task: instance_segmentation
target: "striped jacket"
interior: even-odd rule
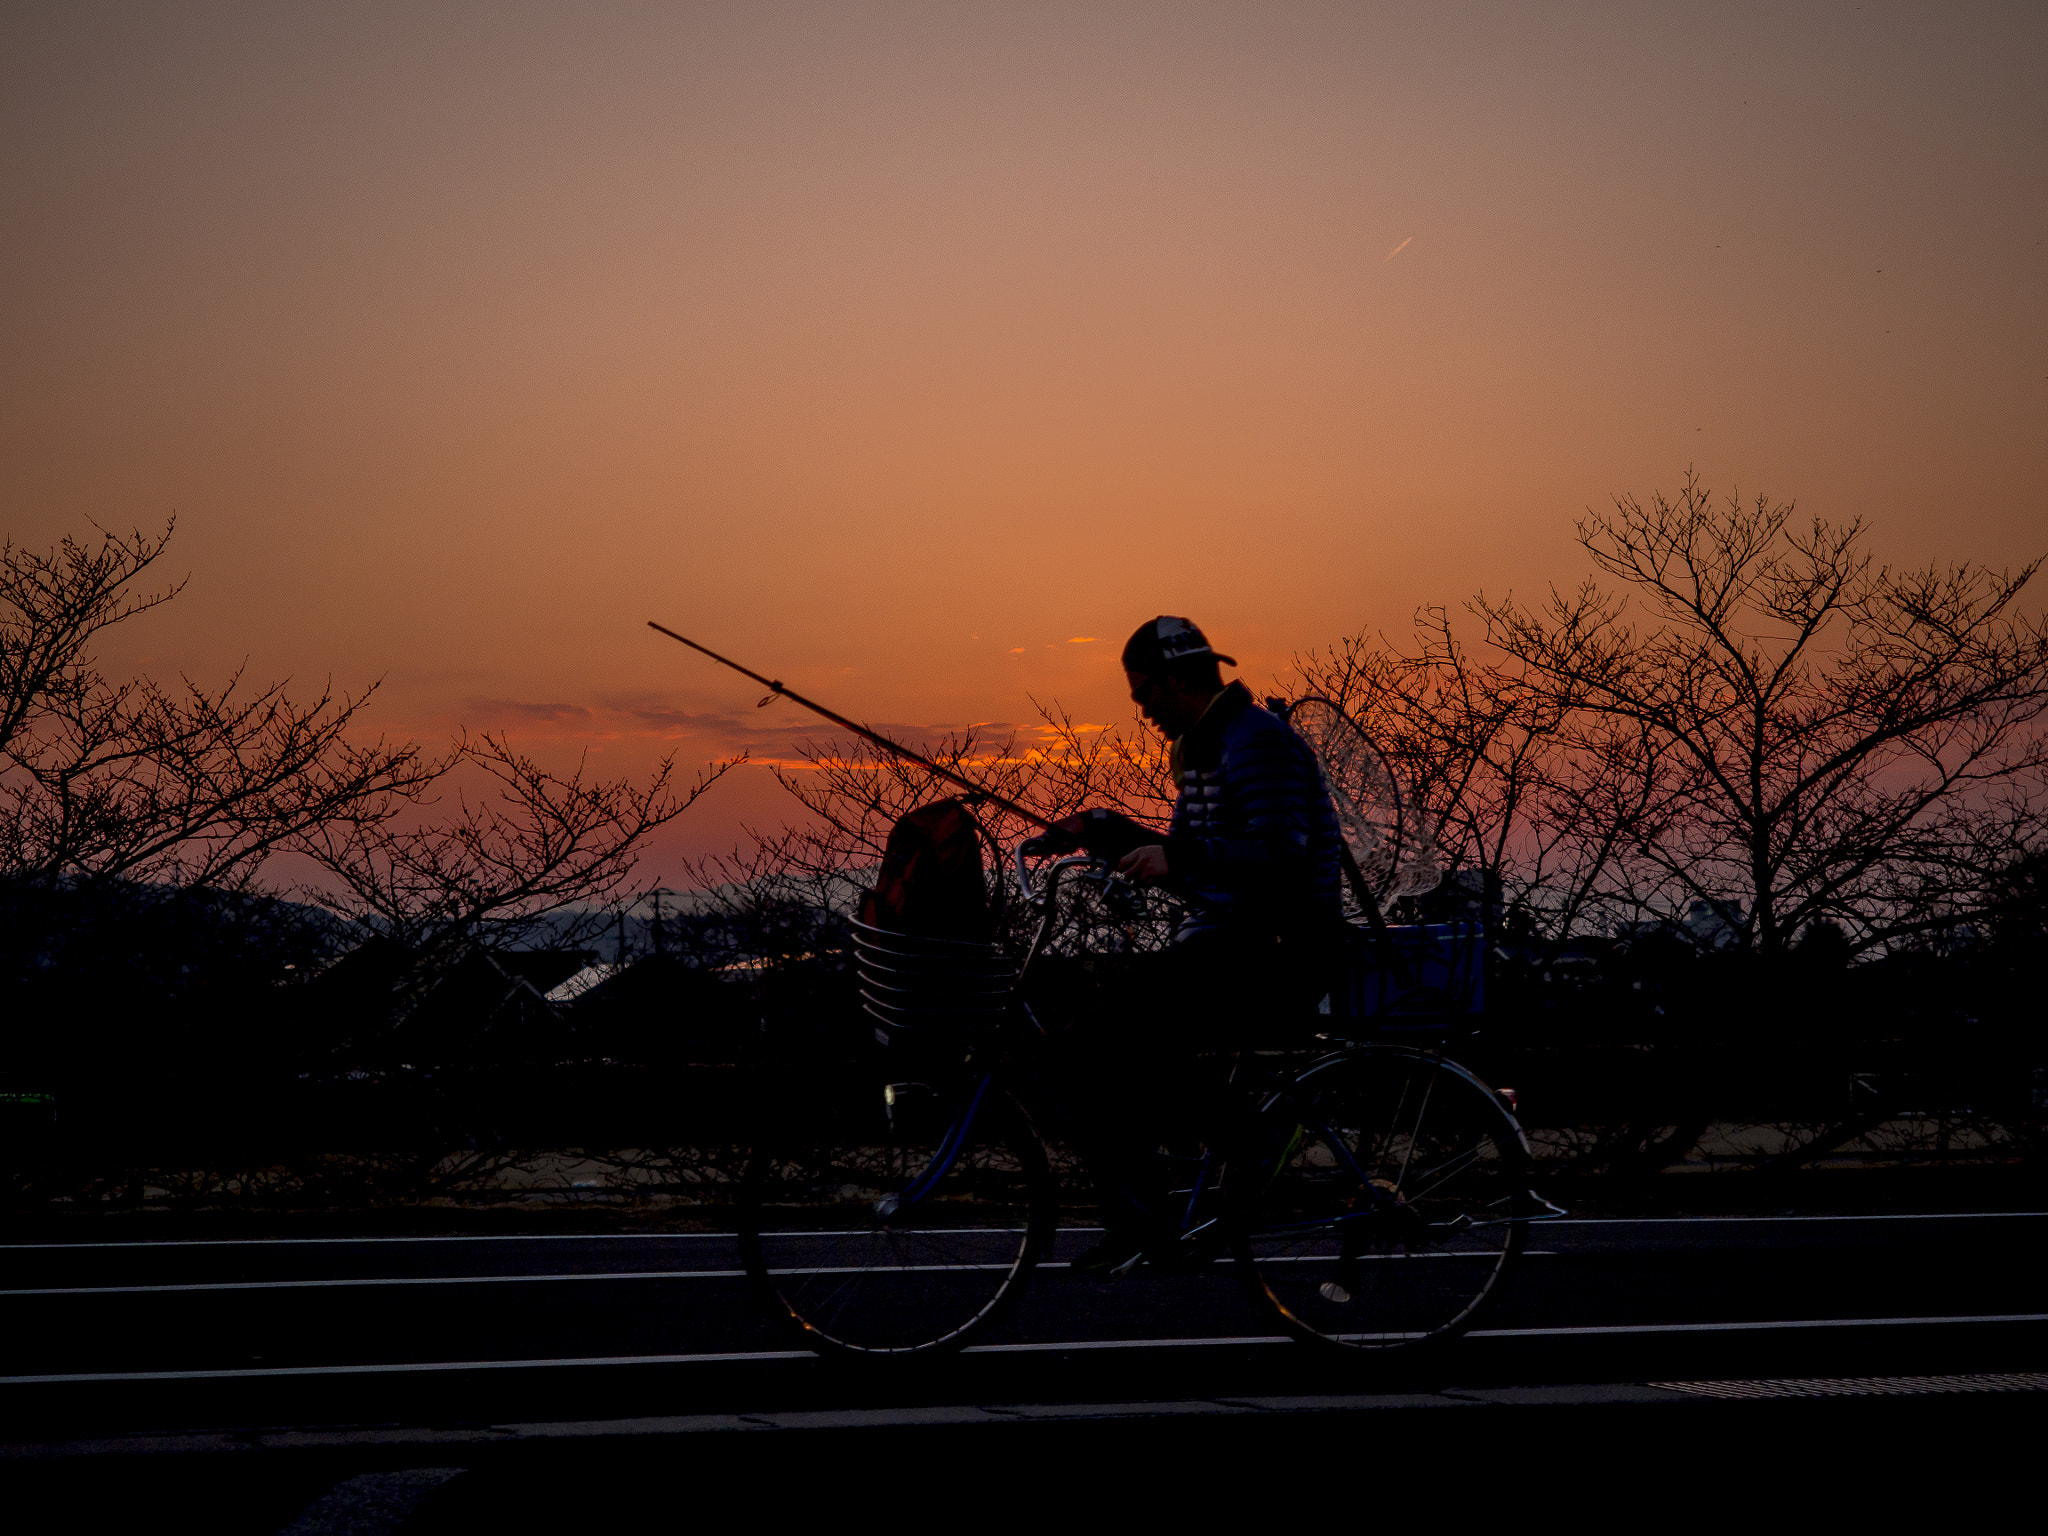
[[[1311,750],[1282,719],[1257,704],[1241,682],[1233,682],[1177,745],[1179,790],[1166,844],[1169,873],[1196,898],[1175,937],[1182,940],[1227,926],[1265,933],[1313,934],[1340,918],[1340,830],[1319,766]]]

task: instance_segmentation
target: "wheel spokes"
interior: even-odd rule
[[[901,1101],[886,1135],[877,1124],[852,1143],[819,1147],[808,1155],[770,1160],[750,1183],[746,1205],[752,1236],[744,1246],[750,1273],[806,1331],[812,1346],[885,1354],[935,1348],[987,1325],[1027,1274],[1053,1214],[1048,1169],[1029,1131],[997,1129],[994,1114],[935,1125],[907,1125]]]
[[[1325,1342],[1380,1346],[1414,1342],[1463,1327],[1520,1245],[1520,1228],[1487,1222],[1515,1157],[1501,1136],[1506,1119],[1484,1086],[1433,1056],[1370,1049],[1329,1061],[1301,1080],[1307,1142],[1276,1174],[1263,1219],[1248,1236],[1246,1252],[1260,1289],[1297,1331]]]

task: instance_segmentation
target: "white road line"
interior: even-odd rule
[[[1943,1220],[2039,1219],[2048,1217],[2048,1212],[2019,1211],[2015,1212],[1951,1212],[1883,1214],[1668,1217],[1559,1218],[1543,1221],[1542,1226],[1571,1226],[1580,1225],[1613,1226],[1647,1225],[1934,1221]]]
[[[816,1358],[808,1351],[784,1350],[690,1354],[302,1366],[222,1369],[0,1376],[0,1386],[14,1386],[457,1372],[491,1370],[612,1367],[752,1362]],[[2048,1313],[1983,1315],[1588,1326],[1472,1331],[1470,1338],[1517,1338],[1814,1329],[2048,1323]],[[1284,1336],[1212,1337],[1050,1341],[968,1346],[966,1354],[1033,1353],[1283,1344],[1293,1342]]]
[[[977,1424],[991,1425],[1136,1418],[1172,1419],[1218,1415],[1273,1415],[1406,1409],[1686,1403],[1692,1394],[1627,1383],[1527,1388],[1486,1388],[1370,1394],[1218,1397],[1198,1400],[1004,1404],[713,1413],[602,1420],[472,1424],[455,1427],[401,1425],[116,1434],[100,1440],[0,1442],[0,1467],[12,1461],[48,1462],[92,1458],[229,1453],[245,1460],[251,1451],[286,1449],[302,1452],[312,1446],[361,1453],[372,1448],[432,1448],[444,1457],[466,1446],[573,1440],[654,1440],[687,1435]]]
[[[211,1239],[138,1239],[123,1241],[0,1244],[0,1252],[124,1249],[143,1250],[195,1247],[208,1248],[396,1244],[611,1241],[647,1241],[732,1236],[728,1233],[676,1233],[497,1234],[315,1238]]]
[[[599,1272],[408,1277],[336,1277],[228,1282],[201,1282],[74,1287],[0,1288],[0,1301],[17,1298],[199,1293],[302,1289],[469,1285],[509,1283],[607,1282],[653,1280],[722,1280],[746,1278],[744,1269]],[[939,1264],[891,1266],[846,1265],[775,1268],[770,1272],[777,1275],[854,1274],[874,1269],[891,1274],[976,1270],[1008,1270],[1008,1261],[977,1265]],[[1268,1263],[1335,1262],[1336,1255],[1306,1255],[1261,1260]],[[1408,1256],[1421,1258],[1492,1257],[1488,1254],[1431,1253]],[[1070,1269],[1070,1261],[1040,1261],[1038,1270]],[[1522,1257],[1557,1256],[1550,1250],[1526,1250]],[[1361,1255],[1362,1259],[1379,1260],[1389,1256]]]
[[[1201,1337],[1159,1339],[1057,1341],[966,1346],[962,1354],[1033,1353],[1142,1348],[1169,1348],[1287,1344],[1293,1341],[1285,1336],[1205,1336]]]
[[[119,1295],[324,1288],[370,1288],[396,1286],[457,1285],[660,1280],[745,1279],[744,1269],[723,1270],[591,1272],[465,1276],[335,1278],[64,1288],[25,1288],[0,1290],[0,1300],[22,1297]],[[966,1269],[1007,1270],[1008,1262],[977,1265],[923,1265],[887,1266],[887,1273],[937,1272]],[[771,1272],[780,1275],[850,1274],[866,1272],[875,1266],[846,1265],[780,1268]],[[1039,1268],[1065,1268],[1066,1263],[1049,1263]]]
[[[732,1279],[745,1277],[744,1269],[723,1270],[649,1271],[458,1276],[329,1278],[117,1286],[0,1289],[0,1300],[20,1297],[83,1296],[294,1289],[514,1283],[540,1283],[581,1281]]]
[[[1499,1262],[1499,1250],[1453,1250],[1440,1249],[1423,1252],[1410,1252],[1399,1254],[1358,1254],[1353,1256],[1354,1262],[1402,1262],[1427,1259],[1468,1259]],[[1298,1255],[1262,1255],[1255,1261],[1261,1265],[1296,1263],[1338,1263],[1341,1257],[1339,1253],[1324,1252]],[[1556,1250],[1525,1250],[1520,1257],[1559,1256]]]
[[[88,1287],[0,1288],[0,1300],[29,1297],[194,1293],[321,1288],[369,1288],[399,1286],[462,1285],[507,1283],[604,1282],[650,1280],[745,1279],[744,1269],[721,1270],[588,1272],[462,1276],[333,1278]],[[963,1270],[1006,1270],[1012,1266],[1006,1262],[977,1265],[924,1265],[886,1266],[886,1272],[894,1274]],[[846,1265],[778,1268],[770,1272],[777,1275],[855,1274],[865,1272],[877,1266]],[[1066,1260],[1040,1262],[1038,1269],[1062,1269],[1071,1267]]]
[[[1645,1383],[1651,1388],[1733,1400],[1749,1400],[1846,1396],[1912,1396],[1986,1392],[2048,1391],[2048,1372],[1903,1377],[1821,1378],[1787,1378],[1738,1381],[1704,1380]]]
[[[362,1452],[379,1447],[461,1454],[458,1447],[573,1440],[650,1441],[690,1435],[1005,1424],[1258,1415],[1275,1416],[1446,1408],[1533,1408],[1605,1404],[1639,1406],[1682,1404],[1703,1397],[1729,1400],[1842,1393],[2003,1392],[2048,1390],[2048,1376],[1983,1375],[1876,1382],[1697,1382],[1580,1384],[1363,1394],[1217,1397],[1195,1400],[1002,1404],[717,1413],[622,1419],[427,1427],[411,1425],[113,1435],[106,1439],[0,1444],[0,1462],[169,1455],[228,1454],[245,1459],[251,1451],[285,1449],[302,1452],[311,1445]],[[370,1474],[355,1483],[405,1474]],[[1770,1389],[1787,1386],[1803,1390],[1789,1395]]]
[[[0,1377],[0,1386],[87,1383],[113,1383],[427,1373],[494,1370],[724,1363],[817,1358],[810,1351],[749,1351],[694,1354],[363,1364],[141,1372],[75,1373]]]
[[[143,1250],[194,1247],[207,1248],[345,1245],[520,1242],[535,1243],[732,1240],[733,1234],[720,1232],[504,1234],[319,1238],[207,1239],[141,1239],[122,1241],[0,1244],[0,1252],[24,1252],[120,1249]],[[1765,1223],[1879,1222],[1956,1220],[2048,1219],[2048,1211],[1996,1211],[1840,1215],[1566,1218],[1542,1224],[1615,1226]],[[1061,1226],[1061,1232],[1081,1234],[1099,1232],[1101,1228]],[[812,1234],[790,1232],[763,1235],[795,1237]]]
[[[714,1232],[448,1235],[440,1236],[385,1236],[334,1238],[196,1239],[139,1240],[68,1243],[30,1243],[0,1244],[0,1252],[107,1250],[151,1251],[174,1248],[222,1248],[245,1247],[276,1248],[297,1246],[528,1242],[533,1243],[620,1241],[738,1241],[734,1232]],[[761,1233],[764,1238],[800,1238],[820,1235],[815,1231],[793,1230]],[[1102,1227],[1062,1225],[1057,1229],[1060,1234],[1085,1235],[1102,1232]],[[950,1229],[904,1229],[912,1232],[954,1230]],[[1019,1231],[1023,1229],[989,1229]]]
[[[1466,1336],[1473,1338],[1499,1338],[1755,1331],[1818,1328],[1880,1327],[2029,1323],[2048,1322],[2048,1313],[1841,1319],[1797,1319],[1772,1321],[1610,1325],[1516,1329],[1474,1329]]]

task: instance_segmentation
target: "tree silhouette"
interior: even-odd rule
[[[498,944],[518,941],[548,912],[632,901],[631,870],[647,836],[683,812],[731,763],[716,765],[684,789],[666,759],[645,786],[549,772],[497,736],[463,737],[442,757],[407,742],[356,743],[348,735],[373,692],[294,694],[288,681],[250,690],[239,672],[220,686],[107,677],[92,654],[96,635],[174,598],[183,585],[140,589],[174,532],[168,523],[160,534],[101,535],[97,545],[68,538],[47,552],[0,544],[0,877],[16,893],[146,882],[187,889],[243,887],[280,851],[310,855],[332,878],[312,894],[330,909],[412,949],[435,949],[486,933]],[[456,790],[452,815],[436,822],[423,806],[437,786],[480,777],[491,787],[481,799]]]
[[[1716,501],[1689,471],[1676,499],[1618,497],[1610,514],[1590,514],[1577,525],[1579,541],[1620,591],[1591,580],[1532,607],[1480,597],[1472,606],[1521,687],[1559,724],[1557,740],[1588,783],[1633,787],[1605,816],[1592,804],[1578,836],[1608,846],[1605,881],[1616,895],[1670,912],[1691,900],[1741,901],[1740,942],[1760,954],[1784,953],[1814,923],[1839,923],[1855,951],[1869,951],[1965,921],[1989,899],[1988,871],[2041,840],[2048,755],[2048,623],[2017,608],[2039,559],[2012,573],[1966,564],[1899,570],[1873,562],[1862,522],[1796,521],[1791,503]]]
[[[141,879],[187,885],[231,886],[249,879],[268,857],[311,828],[388,815],[396,802],[416,793],[443,768],[410,743],[356,744],[347,735],[376,686],[350,696],[327,685],[311,696],[293,694],[288,681],[250,691],[239,672],[215,689],[184,679],[171,688],[143,677],[119,682],[101,672],[91,647],[97,634],[176,597],[183,584],[141,593],[136,584],[161,556],[174,530],[168,522],[160,535],[102,533],[96,548],[68,537],[50,552],[0,544],[0,874],[25,887]]]
[[[581,923],[549,928],[553,943],[573,942],[608,925],[614,912],[643,899],[650,888],[633,885],[634,862],[648,835],[679,816],[744,755],[713,765],[686,787],[678,785],[672,757],[663,759],[644,788],[628,782],[588,779],[581,763],[568,775],[553,773],[515,749],[505,738],[488,733],[459,741],[443,771],[479,774],[488,787],[481,796],[458,790],[452,814],[411,823],[398,814],[329,819],[307,826],[293,845],[314,858],[333,880],[311,893],[330,909],[414,951],[437,952],[479,936],[502,948],[530,938],[549,915],[577,907]]]

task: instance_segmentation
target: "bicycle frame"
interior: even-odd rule
[[[1531,1196],[1526,1144],[1501,1098],[1437,1050],[1378,1040],[1294,1039],[1292,1013],[1276,1050],[1241,1049],[1259,1015],[1230,1012],[1224,985],[1190,995],[1187,1016],[1208,1025],[1201,1057],[1180,1016],[1158,1017],[1155,985],[1185,994],[1187,953],[1135,955],[1112,995],[1063,1007],[1070,984],[1085,989],[1102,949],[1153,949],[1158,909],[1128,904],[1103,860],[1019,851],[1018,872],[1029,905],[1012,912],[1014,947],[928,942],[859,924],[850,930],[863,1005],[879,1022],[880,1056],[832,1056],[815,1127],[778,1127],[751,1146],[736,1205],[741,1260],[750,1284],[811,1351],[837,1358],[931,1355],[962,1347],[1000,1325],[1055,1242],[1065,1196],[1049,1143],[1084,1153],[1109,1229],[1080,1269],[1119,1277],[1145,1263],[1161,1274],[1234,1273],[1288,1333],[1313,1347],[1359,1352],[1455,1336],[1469,1328],[1524,1247],[1524,1221],[1562,1214]],[[1080,899],[1074,878],[1102,881],[1106,900]],[[1163,1072],[1188,1075],[1187,1094],[1167,1094]],[[1098,917],[1124,934],[1096,943]],[[1130,1016],[1097,1018],[1113,996]],[[1117,1034],[1156,1021],[1164,1034]]]
[[[1305,1135],[1321,1142],[1370,1195],[1369,1206],[1334,1217],[1261,1229],[1270,1232],[1326,1230],[1384,1219],[1404,1207],[1398,1197],[1375,1183],[1341,1136],[1311,1116],[1300,1116],[1279,1151],[1260,1161],[1267,1177],[1290,1157]],[[1057,927],[1059,882],[1068,872],[1093,867],[1104,885],[1117,878],[1092,857],[1076,855],[1055,859],[1034,881],[1021,845],[1015,856],[1015,874],[1024,899],[1041,914],[1017,976],[1020,987]],[[955,1165],[999,1072],[993,1067],[981,1073],[966,1107],[950,1125],[933,1157],[900,1195],[885,1197],[882,1217],[894,1216],[903,1206],[918,1203]],[[1203,1152],[1180,1213],[1179,1234],[1184,1241],[1215,1225],[1219,1216],[1196,1222],[1202,1195],[1211,1189],[1214,1150]],[[1527,1197],[1542,1209],[1534,1213],[1505,1215],[1496,1221],[1473,1221],[1467,1216],[1428,1230],[1456,1231],[1482,1226],[1561,1219],[1568,1213],[1530,1192]],[[1363,1042],[1336,1041],[1332,1050],[1295,1075],[1297,1081],[1360,1048]],[[1292,1082],[1282,1082],[1260,1101],[1257,1112],[1262,1117],[1285,1104]],[[1457,1063],[1439,1057],[1440,1065],[1489,1093],[1476,1077]],[[1503,1104],[1502,1111],[1526,1152],[1527,1140],[1515,1116]],[[1042,1037],[1045,1028],[1020,1004],[1022,1015]],[[1428,1092],[1417,1110],[1417,1124],[1427,1108]],[[1406,1105],[1396,1107],[1397,1123]]]

